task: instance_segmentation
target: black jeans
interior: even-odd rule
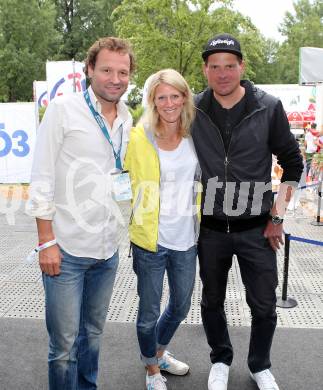
[[[210,355],[212,363],[221,362],[231,366],[233,355],[233,350],[228,331],[224,305],[228,274],[232,264],[232,258],[235,253],[237,257],[242,278],[246,291],[246,300],[251,310],[252,319],[248,361],[249,368],[253,373],[261,371],[270,367],[270,350],[277,321],[276,306],[276,295],[275,290],[278,284],[276,254],[270,246],[268,240],[263,236],[264,226],[245,231],[234,233],[224,233],[201,227],[198,249],[198,253],[200,265],[200,274],[203,285],[201,308],[203,325],[206,333],[208,343],[212,350]]]

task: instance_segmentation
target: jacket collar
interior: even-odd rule
[[[128,109],[126,105],[123,101],[120,100],[120,101],[116,103],[117,117],[120,118],[120,119],[122,123],[126,122],[129,118],[129,113]],[[101,105],[94,92],[91,86],[89,86],[88,89],[89,95],[92,103],[98,113],[102,114],[102,109]]]

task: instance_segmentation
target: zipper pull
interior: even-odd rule
[[[228,156],[225,157],[224,165],[227,166],[229,163]]]

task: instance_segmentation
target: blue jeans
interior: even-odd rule
[[[137,276],[137,289],[139,297],[139,307],[137,319],[137,333],[141,354],[141,359],[145,365],[150,365],[157,364],[157,360],[156,356],[157,350],[165,350],[178,327],[185,318],[189,310],[191,303],[191,296],[193,291],[196,271],[196,260],[197,250],[195,245],[186,251],[178,251],[165,248],[158,245],[158,252],[151,252],[143,249],[133,244],[133,269]],[[166,308],[160,317],[160,301],[161,301],[165,271],[167,272],[170,297]]]
[[[97,378],[100,340],[103,330],[116,274],[119,259],[117,251],[109,260],[100,260],[89,258],[75,257],[61,250],[63,257],[61,265],[61,273],[57,276],[50,276],[43,273],[43,281],[45,290],[46,324],[49,336],[49,353],[48,358],[49,390],[88,390],[97,389],[96,382]]]

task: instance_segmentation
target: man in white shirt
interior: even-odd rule
[[[130,75],[134,68],[134,58],[128,42],[118,38],[109,37],[100,39],[92,45],[88,52],[84,71],[92,83],[86,92],[57,97],[48,107],[38,132],[27,213],[36,217],[39,240],[39,263],[42,270],[46,301],[46,323],[49,335],[49,390],[96,389],[100,338],[103,330],[118,264],[118,220],[121,216],[111,190],[113,173],[120,171],[132,123],[132,119],[125,104],[119,99],[127,89]]]

